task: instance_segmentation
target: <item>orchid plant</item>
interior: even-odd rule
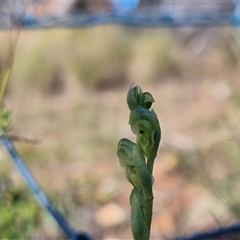
[[[129,122],[132,131],[136,136],[136,143],[124,138],[119,141],[117,154],[119,159],[120,164],[126,171],[126,178],[134,186],[130,196],[131,210],[131,224],[134,240],[149,240],[150,236],[151,223],[152,219],[153,197],[152,184],[153,186],[153,177],[152,175],[154,163],[157,153],[161,136],[161,130],[157,116],[153,109],[151,109],[152,103],[155,101],[151,94],[147,92],[143,92],[139,85],[132,84],[127,95],[127,103],[130,110],[130,115]]]

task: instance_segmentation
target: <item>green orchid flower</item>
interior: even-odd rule
[[[137,134],[137,142],[144,152],[148,160],[149,159],[155,159],[157,155],[157,152],[161,136],[161,133],[159,124],[158,119],[154,111],[150,111],[140,106],[139,106],[133,110],[130,114],[129,124],[130,124],[132,131],[136,136]]]
[[[131,111],[137,107],[137,106],[141,106],[146,108],[149,109],[150,109],[153,102],[155,102],[155,101],[151,94],[147,92],[144,92],[143,94],[141,87],[137,85],[135,86],[134,82],[130,87],[130,88],[127,95],[127,102],[128,106]]]

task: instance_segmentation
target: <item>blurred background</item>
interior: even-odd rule
[[[17,45],[11,78],[4,101],[6,105],[12,112],[12,123],[9,133],[31,139],[39,139],[39,143],[34,145],[17,142],[16,146],[31,171],[56,206],[64,215],[75,229],[88,232],[94,239],[132,239],[130,224],[130,207],[129,198],[132,187],[126,180],[124,170],[120,167],[116,153],[118,141],[123,137],[135,140],[128,124],[129,111],[126,102],[126,94],[131,83],[135,82],[141,86],[143,90],[151,93],[156,100],[152,107],[158,116],[162,130],[162,138],[154,169],[154,207],[151,240],[160,239],[193,233],[237,222],[240,217],[239,195],[240,187],[240,165],[239,158],[240,150],[239,131],[240,114],[239,110],[240,42],[239,31],[232,27],[187,27],[175,29],[163,28],[134,28],[111,24],[106,24],[89,28],[21,30]],[[64,236],[52,218],[38,204],[28,189],[2,147],[0,153],[0,239],[64,239]],[[6,63],[8,44],[14,36],[7,31],[0,31],[0,71]],[[41,11],[61,11],[49,3],[50,7]],[[95,11],[108,8],[103,3]],[[74,9],[72,4],[68,10]]]

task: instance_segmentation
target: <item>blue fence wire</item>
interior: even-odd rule
[[[207,14],[203,13],[198,15],[189,15],[182,18],[175,17],[170,14],[153,15],[143,14],[130,15],[124,16],[111,13],[106,13],[104,14],[90,14],[92,15],[79,14],[63,17],[47,17],[43,19],[39,18],[31,17],[25,17],[18,21],[17,20],[13,21],[12,27],[19,26],[19,21],[22,23],[21,28],[31,29],[44,28],[71,28],[86,27],[98,25],[111,23],[116,24],[120,24],[133,27],[171,27],[194,26],[220,26],[227,25],[240,26],[240,16],[233,13],[231,14]],[[0,28],[7,29],[8,27],[5,23],[0,24]]]
[[[40,16],[28,11],[24,6],[21,0],[17,1],[8,0],[11,11],[4,11],[0,9],[0,29],[7,29],[9,26],[8,21],[10,16],[12,27],[19,27],[19,23],[21,22],[21,28],[28,28],[35,29],[39,28],[80,27],[85,27],[102,24],[113,23],[136,27],[170,27],[193,26],[229,25],[238,26],[240,25],[240,1],[236,0],[229,1],[225,0],[218,1],[214,0],[210,1],[192,1],[200,4],[196,6],[200,6],[207,5],[211,3],[216,4],[231,2],[234,7],[231,11],[217,10],[219,11],[209,11],[207,7],[203,8],[199,8],[193,5],[186,11],[180,8],[175,8],[174,5],[179,1],[169,0],[167,1],[155,0],[159,5],[149,5],[149,7],[142,11],[138,10],[139,0],[111,0],[112,3],[110,11],[105,11],[101,13],[97,11],[95,12],[81,11],[72,13],[66,12],[64,14],[46,15]],[[40,2],[36,0],[32,0],[32,4]],[[165,1],[167,3],[167,7],[162,7]],[[191,2],[191,0],[184,0],[183,3]]]

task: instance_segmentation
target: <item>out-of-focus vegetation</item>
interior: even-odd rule
[[[172,36],[167,30],[151,32],[151,37],[146,33],[142,33],[136,30],[128,30],[118,27],[117,28],[107,26],[81,30],[63,30],[61,31],[55,30],[47,32],[26,32],[29,38],[33,35],[36,40],[31,43],[27,41],[19,43],[18,51],[20,56],[24,53],[25,58],[21,60],[20,64],[15,66],[15,71],[22,71],[21,77],[27,84],[34,85],[46,93],[47,88],[54,88],[52,81],[57,81],[56,85],[58,86],[60,80],[67,77],[71,77],[77,79],[82,85],[99,89],[114,86],[120,86],[133,81],[141,81],[150,82],[162,75],[167,75],[181,69],[182,65],[177,67],[177,60],[174,49],[171,49]],[[33,59],[30,67],[28,59]],[[146,54],[151,58],[145,61]],[[51,57],[46,53],[51,51]],[[139,67],[142,69],[139,73]]]
[[[128,87],[134,81],[153,94],[156,101],[154,109],[158,115],[162,130],[162,141],[154,172],[154,211],[152,227],[152,239],[157,239],[165,235],[187,234],[200,229],[205,229],[239,220],[238,176],[239,132],[239,59],[240,53],[238,32],[230,28],[188,29],[133,29],[107,25],[84,29],[69,29],[22,31],[19,39],[11,78],[4,101],[6,105],[12,112],[12,134],[41,140],[38,145],[31,145],[16,143],[17,147],[36,178],[76,229],[87,231],[97,239],[131,239],[130,223],[128,221],[130,210],[128,200],[130,189],[118,164],[116,153],[117,143],[120,138],[132,136],[128,126],[128,113],[125,103],[125,98]],[[58,238],[60,233],[55,225],[51,225],[52,231],[47,227],[49,219],[39,213],[39,209],[28,191],[22,187],[15,186],[20,177],[15,177],[16,171],[1,154],[0,186],[4,186],[4,191],[0,189],[0,228],[8,232],[0,231],[0,238],[49,237]],[[6,59],[7,32],[0,32],[0,69]],[[8,218],[12,223],[13,228],[3,228],[8,222]]]
[[[41,221],[40,207],[39,207],[30,194],[26,187],[21,186],[12,181],[7,175],[9,173],[6,173],[7,169],[5,168],[1,170],[0,181],[0,207],[1,211],[0,220],[0,232],[1,238],[6,239],[27,239],[32,236],[38,226],[40,225]]]

